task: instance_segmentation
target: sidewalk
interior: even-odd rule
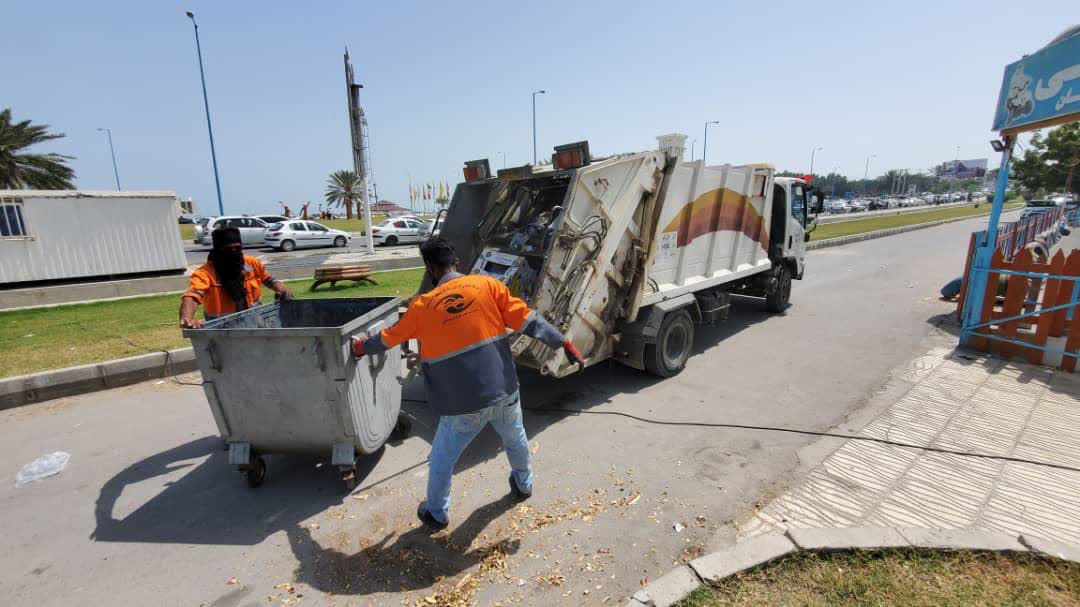
[[[1080,377],[1034,365],[999,360],[951,348],[956,337],[939,331],[934,339],[940,344],[907,368],[898,379],[914,383],[901,398],[856,435],[929,447],[939,451],[894,446],[862,440],[848,440],[797,486],[765,505],[736,527],[740,538],[799,528],[854,528],[865,527],[965,529],[1029,535],[1080,546]],[[1011,459],[972,457],[965,452],[1001,456]]]

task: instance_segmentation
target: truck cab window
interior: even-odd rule
[[[800,224],[805,225],[805,221],[806,215],[805,210],[807,209],[806,192],[803,185],[797,183],[792,185],[792,192],[791,211],[792,217],[796,219]]]

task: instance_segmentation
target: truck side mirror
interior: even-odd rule
[[[823,212],[824,208],[824,192],[820,190],[816,190],[812,193],[813,197],[812,209],[814,214],[819,214]]]

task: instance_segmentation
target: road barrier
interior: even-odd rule
[[[1064,215],[1064,208],[1059,209],[1021,221],[1001,226],[988,273],[985,291],[980,295],[981,301],[972,302],[978,307],[978,322],[964,326],[963,331],[969,338],[966,343],[976,349],[998,354],[1006,358],[1023,354],[1030,363],[1059,367],[1063,370],[1074,371],[1080,354],[1080,316],[1075,312],[1080,303],[1080,250],[1074,250],[1068,255],[1061,251],[1048,260],[1049,249],[1056,240]],[[980,232],[972,235],[958,310],[962,314],[967,285],[976,244],[986,235]],[[1042,242],[1045,252],[1027,245]]]

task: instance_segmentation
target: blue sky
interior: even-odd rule
[[[274,211],[278,202],[320,201],[328,172],[351,167],[342,67],[342,50],[347,43],[360,81],[372,139],[374,178],[381,198],[407,203],[408,180],[460,180],[462,161],[488,156],[495,168],[532,161],[530,93],[538,88],[538,148],[542,157],[558,144],[587,138],[595,154],[653,149],[656,135],[679,131],[696,139],[700,157],[703,121],[720,120],[709,132],[709,162],[770,162],[781,168],[807,170],[811,148],[820,146],[814,169],[861,177],[869,153],[871,175],[892,168],[924,169],[955,156],[959,144],[961,158],[991,157],[989,129],[1004,65],[1036,49],[1080,17],[1076,1],[828,3],[613,2],[530,3],[466,2],[144,2],[8,2],[0,55],[7,58],[0,80],[0,105],[67,134],[67,138],[41,149],[73,155],[79,189],[111,189],[115,184],[102,126],[112,127],[123,188],[173,191],[194,198],[203,212],[215,211],[216,201],[191,24],[183,11],[194,10],[199,21],[226,212]]]

